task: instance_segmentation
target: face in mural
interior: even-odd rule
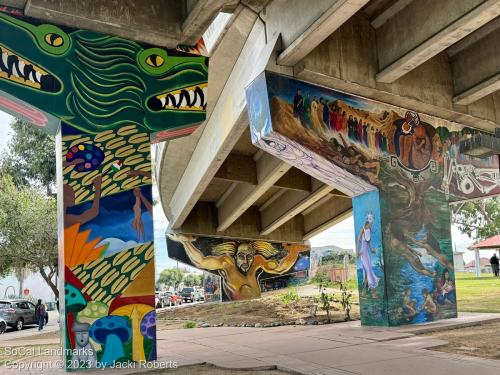
[[[255,254],[255,249],[249,244],[239,244],[237,248],[235,256],[236,260],[236,265],[241,271],[245,273],[249,271],[253,262]]]
[[[0,12],[0,45],[2,57],[0,61],[0,90],[19,98],[28,103],[61,119],[83,132],[95,133],[103,129],[133,124],[149,132],[185,127],[204,120],[205,116],[207,92],[208,59],[200,56],[190,56],[181,52],[146,46],[121,38],[82,30],[78,30],[41,23],[35,20],[13,17]]]
[[[169,234],[167,245],[170,257],[189,263],[199,268],[209,271],[217,271],[223,279],[224,291],[230,300],[248,299],[260,297],[260,289],[258,276],[262,271],[271,275],[283,275],[290,271],[297,262],[300,255],[306,255],[309,251],[309,246],[297,244],[276,244],[263,241],[242,242],[234,241],[224,242],[224,240],[205,239],[199,242],[195,237],[179,234]],[[183,254],[187,254],[187,259],[182,258]]]
[[[254,97],[266,90],[268,108],[261,109],[261,113],[269,113],[269,118],[257,118],[250,114],[251,128],[262,129],[262,123],[271,123],[271,129],[253,138],[254,144],[328,184],[354,197],[353,204],[361,205],[359,210],[354,207],[356,223],[360,293],[367,312],[361,318],[370,324],[396,325],[406,323],[415,323],[456,316],[453,264],[451,242],[449,201],[474,198],[500,192],[500,176],[498,172],[498,157],[475,159],[459,153],[460,140],[478,131],[409,111],[266,72],[247,89],[248,110],[252,111]],[[383,246],[375,254],[370,252],[374,224],[366,214],[371,200],[375,201],[380,213],[373,217],[378,226]],[[375,281],[382,279],[387,281],[378,309],[369,307],[380,297]],[[357,199],[362,196],[371,196],[370,190],[379,192],[377,196],[367,199]],[[356,188],[364,183],[368,185],[363,192]],[[278,143],[285,146],[279,149],[270,145]],[[370,266],[381,271],[371,274]],[[384,260],[375,259],[382,251]],[[375,318],[373,312],[385,310]]]

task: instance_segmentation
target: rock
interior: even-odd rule
[[[273,326],[273,324],[269,323],[267,323],[263,325],[263,327],[268,328]]]
[[[318,325],[318,321],[314,320],[310,319],[312,320],[308,320],[307,323],[307,325]]]
[[[261,323],[255,323],[254,327],[257,328],[262,328],[263,326],[263,324]]]
[[[272,325],[274,327],[281,326],[282,325],[281,322],[273,322]]]
[[[306,323],[307,322],[303,319],[299,319],[295,321],[295,325],[305,325]]]
[[[202,328],[206,328],[210,327],[210,324],[206,323],[201,323],[199,326]]]

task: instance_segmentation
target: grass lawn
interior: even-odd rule
[[[456,273],[456,284],[458,304],[458,310],[464,312],[485,312],[500,313],[500,278],[495,278],[491,276],[487,275],[477,278],[473,274],[467,273]]]

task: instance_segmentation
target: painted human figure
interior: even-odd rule
[[[411,163],[413,168],[419,170],[425,168],[431,158],[432,154],[432,146],[427,131],[421,123],[415,127],[412,137],[411,158]]]
[[[64,225],[66,228],[78,223],[82,225],[92,220],[98,216],[99,212],[101,193],[101,188],[102,178],[100,175],[95,178],[93,182],[94,190],[94,198],[92,202],[92,206],[88,209],[80,214],[70,214],[66,211],[75,205],[75,194],[73,188],[69,185],[65,184],[63,187],[63,194],[64,216]]]
[[[258,298],[261,294],[257,274],[262,271],[272,274],[282,274],[290,269],[296,262],[300,253],[309,249],[307,245],[288,245],[288,254],[279,260],[275,259],[279,252],[272,244],[264,241],[254,241],[246,243],[228,242],[213,246],[211,250],[211,255],[205,255],[194,245],[195,237],[178,234],[169,234],[170,239],[182,243],[189,258],[195,266],[206,270],[219,272],[224,281],[224,291],[231,300]]]
[[[78,322],[74,322],[72,327],[74,332],[75,346],[74,350],[72,351],[71,364],[71,369],[84,368],[93,368],[97,367],[97,363],[96,354],[95,350],[89,340],[89,336],[90,324]]]
[[[434,319],[434,315],[438,310],[438,308],[432,297],[432,296],[426,288],[425,288],[423,289],[422,290],[422,295],[424,299],[424,304],[423,302],[422,308],[426,313],[426,320],[430,321]]]
[[[371,234],[374,217],[372,213],[368,213],[366,216],[366,220],[364,225],[360,230],[357,243],[357,256],[361,259],[361,263],[363,272],[363,287],[361,297],[366,297],[367,290],[371,290],[371,298],[377,298],[376,289],[380,279],[374,274],[370,253],[376,254],[377,249],[371,247]]]
[[[405,288],[404,294],[404,298],[403,311],[407,319],[410,320],[418,313],[416,305],[417,301],[415,299],[411,300],[411,292],[410,288]]]
[[[456,304],[456,298],[455,285],[454,281],[450,276],[448,269],[445,269],[442,274],[437,284],[437,288],[435,294],[435,298],[438,304],[442,305],[447,304]]]
[[[303,95],[302,97],[301,90],[297,88],[293,101],[293,113],[295,117],[297,117],[302,118],[302,114],[304,106]]]

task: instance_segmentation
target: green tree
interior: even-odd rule
[[[457,226],[462,233],[466,233],[470,237],[475,236],[475,239],[484,239],[500,233],[500,197],[493,197],[480,200],[470,201],[460,204],[452,206],[452,220]]]
[[[203,281],[203,276],[200,274],[193,273],[189,273],[184,276],[184,280],[183,281],[186,286],[190,287],[197,286],[201,286]]]
[[[185,271],[180,269],[174,268],[168,268],[160,272],[160,275],[158,281],[159,284],[165,284],[169,286],[174,286],[172,287],[177,288],[179,284],[183,281],[185,273]]]
[[[57,298],[58,290],[53,279],[57,272],[57,256],[58,252],[57,241],[57,212],[55,198],[43,195],[38,189],[31,187],[16,187],[11,176],[0,175],[0,274],[4,275],[26,269],[37,272],[43,277]]]
[[[11,175],[16,186],[30,186],[37,185],[41,187],[46,191],[47,195],[52,195],[56,180],[55,153],[55,141],[53,137],[44,132],[25,121],[21,120],[16,120],[11,125],[13,134],[5,154],[0,160],[0,173]]]

